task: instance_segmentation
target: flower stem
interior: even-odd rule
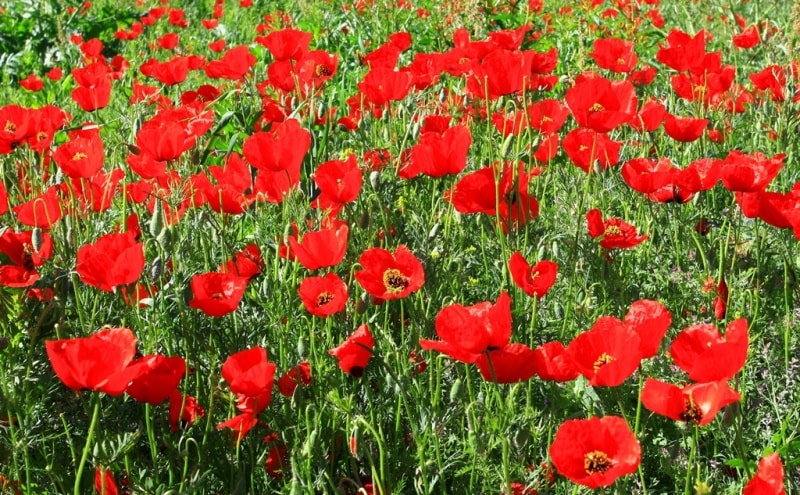
[[[100,398],[98,394],[93,394],[92,399],[94,406],[88,433],[76,474],[74,486],[74,495],[80,495],[81,493],[80,487],[83,471],[91,448],[93,443],[95,430],[98,422],[100,409]]]

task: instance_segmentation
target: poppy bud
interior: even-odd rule
[[[380,191],[381,185],[381,181],[380,172],[376,171],[372,171],[369,176],[369,181],[372,188],[376,192]]]
[[[41,251],[43,239],[42,236],[42,231],[40,227],[35,227],[32,231],[32,239],[31,237],[32,246],[36,252]]]

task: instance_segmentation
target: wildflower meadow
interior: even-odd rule
[[[800,4],[786,1],[660,0],[318,0],[303,2],[280,0],[18,0],[0,5],[0,494],[570,494],[800,494]]]

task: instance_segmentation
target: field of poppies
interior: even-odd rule
[[[783,494],[800,492],[800,338],[800,58],[800,7],[789,2],[650,0],[271,1],[267,0],[125,1],[19,0],[0,11],[0,494],[150,494],[578,494]]]

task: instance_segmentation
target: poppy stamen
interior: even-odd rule
[[[697,404],[696,404],[691,396],[684,398],[685,406],[685,410],[679,414],[680,420],[689,423],[698,424],[702,418],[703,414],[701,410]]]
[[[609,364],[617,359],[613,356],[612,356],[605,352],[603,352],[597,359],[593,364],[594,372],[597,373],[600,368],[604,365]]]
[[[383,275],[383,282],[388,291],[392,293],[400,293],[408,287],[410,280],[399,270],[395,268],[392,268],[385,271]]]
[[[607,454],[598,450],[586,453],[584,457],[584,467],[587,473],[593,474],[600,473],[604,473],[612,467],[612,463]]]
[[[317,296],[317,304],[318,306],[322,306],[328,303],[334,299],[334,295],[330,292],[326,291],[324,291]]]

